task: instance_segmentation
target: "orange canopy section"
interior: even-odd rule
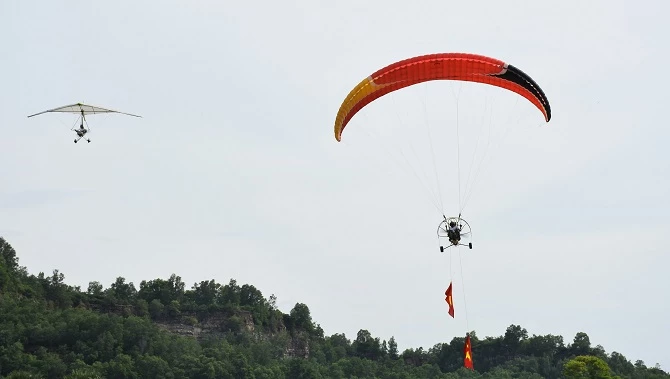
[[[483,83],[503,88],[514,92],[526,98],[540,110],[547,122],[551,119],[551,111],[549,103],[544,93],[531,77],[512,65],[496,59],[479,55],[464,53],[442,53],[415,57],[394,63],[374,73],[359,83],[348,95],[341,105],[336,118],[334,130],[337,141],[341,140],[342,131],[355,114],[368,104],[378,98],[396,90],[420,83],[433,80],[456,80]]]

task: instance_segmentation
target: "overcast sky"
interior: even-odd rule
[[[401,348],[428,348],[474,329],[479,337],[502,335],[510,324],[522,325],[531,334],[560,334],[570,343],[578,331],[587,332],[593,344],[670,370],[668,311],[669,178],[668,132],[666,114],[670,36],[668,1],[458,2],[430,1],[207,1],[115,2],[0,0],[0,125],[0,234],[13,245],[30,273],[61,271],[69,284],[83,286],[96,279],[108,287],[118,275],[136,283],[178,273],[188,285],[207,279],[254,284],[267,298],[274,292],[284,313],[303,301],[327,334],[343,332],[353,339],[360,328],[384,339],[395,336]],[[499,58],[521,68],[542,86],[552,105],[553,119],[546,125],[540,112],[514,94],[485,86],[431,83],[384,97],[354,117],[338,144],[333,135],[333,122],[342,100],[360,80],[385,65],[408,57],[439,52],[470,52]],[[458,186],[478,170],[476,154],[490,151],[462,215],[472,225],[474,248],[439,252],[435,230],[443,215],[459,213]],[[73,144],[75,115],[47,114],[27,119],[30,114],[79,101],[144,116],[90,115],[91,143]],[[454,284],[456,319],[449,318],[443,294],[451,279]],[[434,207],[428,190],[440,189],[443,207]]]

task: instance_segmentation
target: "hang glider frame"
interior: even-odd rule
[[[51,109],[28,116],[28,118],[32,117],[46,113],[71,113],[80,114],[83,118],[87,114],[112,113],[117,113],[141,118],[142,116],[137,115],[104,108],[96,106],[79,103],[75,103],[77,104],[73,104]]]

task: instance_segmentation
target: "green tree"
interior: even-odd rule
[[[95,296],[102,296],[103,294],[103,285],[97,281],[93,281],[89,283],[87,291],[87,294]]]
[[[194,302],[198,305],[209,306],[215,304],[217,296],[221,288],[221,285],[217,283],[213,279],[208,281],[202,281],[193,285],[192,290]]]
[[[398,354],[398,347],[395,339],[393,335],[389,340],[388,344],[388,348],[389,356],[392,360],[398,359],[399,355]]]
[[[137,294],[137,290],[132,282],[128,283],[125,282],[125,278],[121,277],[117,277],[114,283],[112,283],[109,289],[110,294],[116,299],[126,302],[130,301]]]
[[[358,331],[356,340],[353,342],[352,347],[355,353],[358,357],[374,360],[378,360],[382,354],[382,349],[380,343],[379,338],[374,338],[368,330],[362,329]]]
[[[591,353],[591,345],[590,340],[587,334],[583,332],[580,332],[575,335],[573,342],[569,348],[570,351],[573,355],[578,356],[583,355],[587,355]]]
[[[164,314],[164,310],[165,306],[163,305],[159,299],[153,299],[149,304],[148,308],[152,319],[156,320],[162,318]]]
[[[309,332],[314,331],[314,325],[311,316],[309,308],[305,304],[301,303],[296,303],[294,307],[290,312],[290,317],[291,323],[293,327],[299,330],[303,330]]]
[[[98,371],[93,368],[79,368],[74,370],[69,374],[64,377],[64,379],[103,379],[103,377]]]
[[[528,338],[528,334],[525,328],[518,325],[510,325],[507,329],[505,334],[502,340],[502,347],[508,359],[517,356],[520,352],[520,348],[522,343]]]
[[[19,270],[18,258],[14,249],[4,238],[0,237],[0,294],[7,290],[17,290],[19,278],[16,277]]]
[[[0,237],[0,264],[6,267],[9,272],[16,272],[19,267],[18,258],[15,249],[2,237]]]
[[[323,377],[320,373],[316,364],[309,360],[297,359],[290,359],[287,364],[288,368],[286,375],[287,378],[296,379],[318,379]]]
[[[219,295],[219,304],[226,306],[239,306],[240,302],[240,288],[237,284],[236,280],[230,279],[229,283],[221,288]]]
[[[153,379],[168,379],[174,377],[169,365],[165,360],[160,357],[152,355],[144,355],[137,358],[135,365],[137,373],[140,378]]]
[[[139,378],[138,374],[134,370],[134,363],[132,357],[128,355],[124,354],[119,354],[112,360],[107,363],[106,368],[106,378],[132,379]]]
[[[563,373],[566,379],[614,379],[619,377],[613,375],[610,368],[605,361],[597,357],[582,355],[583,356],[578,356],[565,363]]]

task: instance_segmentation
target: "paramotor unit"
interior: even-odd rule
[[[415,56],[392,63],[372,73],[363,79],[353,88],[342,102],[335,118],[334,129],[335,139],[340,142],[345,128],[356,114],[377,99],[405,88],[432,81],[449,81],[479,83],[485,86],[496,87],[526,100],[532,104],[547,123],[551,120],[552,112],[548,98],[537,82],[518,67],[496,58],[470,53],[448,52]],[[438,227],[438,239],[447,239],[446,247],[440,242],[440,251],[452,246],[466,246],[472,249],[472,242],[462,242],[467,238],[472,238],[469,224],[460,217],[472,191],[472,187],[466,186],[465,202],[462,203],[460,169],[460,143],[457,107],[455,127],[458,159],[458,217],[447,218],[442,212],[444,219]],[[442,202],[438,171],[435,162],[439,161],[433,155],[433,164],[436,174],[437,190],[429,192],[438,194],[435,204],[439,211],[443,212],[443,207],[438,207]],[[432,141],[429,150],[433,154]],[[429,131],[429,140],[433,139]],[[480,172],[478,168],[474,176]]]
[[[448,218],[445,216],[443,221],[439,225],[437,231],[438,239],[440,243],[440,252],[444,252],[444,250],[452,246],[466,246],[472,249],[472,232],[470,226],[467,221],[460,217],[450,217]],[[445,243],[446,247],[442,245],[445,239],[449,243]],[[465,241],[468,243],[463,243]]]
[[[70,113],[79,114],[78,123],[80,125],[75,124],[71,129],[77,134],[77,138],[73,141],[76,143],[83,138],[88,142],[91,142],[90,138],[85,137],[91,130],[85,118],[86,114],[115,113],[123,114],[135,117],[142,117],[137,115],[117,111],[80,103],[76,103],[44,111],[28,116],[29,118],[35,116],[46,113]]]

